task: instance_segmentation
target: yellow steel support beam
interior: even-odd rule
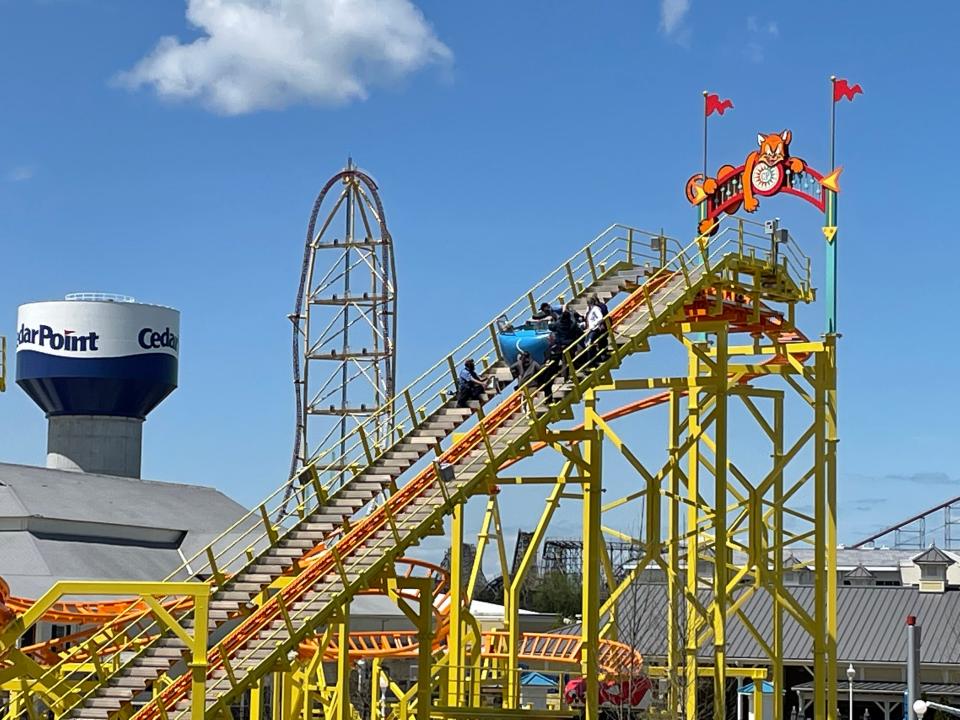
[[[726,715],[726,631],[728,586],[727,505],[728,486],[727,473],[727,426],[727,391],[728,359],[727,353],[728,335],[726,325],[717,329],[715,350],[716,354],[713,372],[716,418],[714,425],[715,436],[714,503],[713,525],[714,531],[713,623],[714,643],[714,716],[716,720],[724,720]]]
[[[837,670],[833,667],[827,667],[826,637],[828,605],[827,548],[827,523],[817,522],[814,528],[814,572],[815,576],[814,603],[815,628],[823,631],[813,637],[814,683],[814,714],[823,716],[831,720],[836,720],[836,705],[828,706],[827,673],[833,675]],[[826,443],[826,387],[820,380],[826,372],[824,354],[818,353],[815,357],[815,370],[818,381],[814,389],[814,429],[815,435],[814,458],[815,471],[814,484],[814,517],[821,517],[827,506],[827,487],[825,451]]]
[[[699,496],[700,448],[698,439],[688,450],[687,481],[687,496],[689,503],[687,511],[687,523],[688,533],[685,558],[686,568],[685,596],[687,609],[686,616],[685,668],[684,687],[685,697],[684,704],[686,717],[691,720],[698,717],[698,696],[697,692],[698,676],[698,655],[697,634],[700,620],[694,604],[699,589],[700,531]],[[700,374],[700,359],[689,342],[685,341],[688,351],[688,376],[690,380],[690,387],[687,397],[687,434],[691,437],[698,437],[700,432],[700,391],[695,382]]]
[[[416,701],[416,720],[429,720],[432,709],[431,697],[432,693],[431,672],[432,640],[432,600],[433,580],[427,577],[408,577],[389,580],[390,595],[407,616],[413,621],[417,629],[418,637]],[[413,609],[399,593],[400,590],[415,590],[418,598],[417,608]]]
[[[675,390],[670,393],[668,420],[668,461],[673,465],[669,477],[669,500],[667,540],[668,568],[666,572],[667,584],[667,654],[666,663],[668,688],[667,699],[669,712],[677,713],[681,708],[680,685],[680,676],[683,644],[680,600],[681,594],[681,587],[679,574],[681,566],[680,559],[681,546],[680,537],[680,509],[681,479],[679,446],[682,429],[680,413],[681,393]]]
[[[450,586],[450,600],[448,646],[448,653],[451,659],[448,671],[448,684],[446,690],[446,704],[452,706],[459,704],[463,690],[465,652],[463,642],[463,632],[464,626],[461,614],[465,598],[463,594],[464,581],[463,562],[463,518],[464,506],[461,504],[454,507],[451,516],[451,538],[449,578]]]
[[[583,576],[581,635],[581,670],[585,681],[584,720],[599,720],[599,661],[598,656],[599,634],[599,606],[600,558],[599,543],[603,542],[601,530],[602,458],[602,434],[596,427],[596,396],[593,390],[587,389],[584,394],[584,430],[593,435],[586,441],[583,454],[589,475],[583,479],[584,495],[582,517],[583,559]]]
[[[772,638],[771,671],[775,698],[782,698],[785,691],[784,685],[783,608],[779,602],[773,601],[772,606]],[[773,542],[768,544],[766,548],[769,552],[772,546],[773,573],[776,578],[783,578],[783,546],[784,520],[783,507],[784,485],[782,468],[776,475],[774,481],[774,489]],[[782,394],[773,398],[773,419],[770,436],[772,443],[772,457],[774,467],[779,467],[784,445],[784,399]],[[783,702],[773,702],[773,720],[782,720]],[[757,560],[762,576],[766,581],[767,567],[761,558]]]
[[[824,458],[826,478],[826,506],[823,510],[823,516],[827,524],[826,572],[828,581],[827,590],[826,646],[826,664],[829,675],[827,682],[827,698],[828,708],[837,708],[837,688],[835,679],[839,670],[837,659],[837,573],[836,560],[837,538],[837,445],[839,441],[837,422],[836,348],[837,334],[827,335],[825,351],[816,355],[823,358],[823,366],[816,380],[824,386],[825,411],[826,421]]]
[[[504,588],[504,623],[508,632],[508,649],[505,690],[503,697],[503,707],[509,709],[518,708],[520,699],[520,674],[521,670],[519,661],[520,639],[519,613],[520,593],[528,571],[537,553],[553,515],[558,507],[566,485],[567,479],[574,466],[572,462],[566,461],[560,473],[554,479],[554,486],[546,501],[544,509],[522,558],[509,582]]]
[[[350,627],[350,606],[348,602],[341,609],[337,620],[338,644],[336,670],[336,700],[334,715],[334,720],[352,720],[352,707],[350,701],[350,690],[351,664],[349,654],[350,645],[349,641]]]

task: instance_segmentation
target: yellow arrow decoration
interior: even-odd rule
[[[820,183],[822,187],[838,193],[840,191],[838,181],[839,176],[844,168],[838,167],[829,174],[821,179]]]
[[[824,226],[822,229],[824,235],[828,243],[832,243],[837,232],[837,226]]]

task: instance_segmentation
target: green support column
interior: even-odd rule
[[[837,332],[837,297],[838,231],[832,238],[827,238],[825,270],[826,272],[825,291],[826,321],[826,334],[833,334]],[[825,227],[832,228],[837,228],[837,193],[824,187],[825,205]]]

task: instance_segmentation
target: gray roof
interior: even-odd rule
[[[0,463],[0,573],[16,596],[36,598],[59,579],[97,579],[160,580],[183,563],[184,557],[190,557],[246,513],[243,507],[216,489],[201,486],[141,480]]]
[[[906,550],[887,548],[841,548],[836,549],[838,570],[853,569],[860,565],[872,571],[881,570],[897,570],[902,563],[909,563],[918,550]],[[815,558],[814,548],[802,547],[795,547],[784,554],[788,558],[792,556],[795,561],[789,564],[803,564],[812,568]]]
[[[838,547],[836,551],[838,570],[845,571],[862,565],[872,572],[881,571],[898,571],[902,565],[909,564],[917,554],[918,549],[869,548],[850,548]],[[796,570],[804,567],[812,569],[816,558],[813,548],[798,546],[785,551],[783,555],[784,566]],[[732,555],[735,562],[739,564],[746,562],[748,558],[743,552],[734,552]],[[706,554],[710,556],[712,551],[707,549]],[[949,562],[957,562],[952,557]]]
[[[938,548],[934,545],[922,553],[912,558],[912,561],[916,564],[940,564],[951,565],[956,561],[950,556]]]
[[[907,691],[906,682],[886,681],[870,681],[854,680],[854,696],[889,695],[900,697]],[[930,683],[922,683],[921,690],[928,699],[932,696],[943,697],[960,697],[960,685],[954,684]],[[815,689],[815,684],[810,682],[792,686],[792,690],[811,694]],[[841,686],[846,685],[846,677],[839,678]]]
[[[922,645],[922,662],[934,665],[960,666],[960,643],[958,639],[960,624],[960,591],[948,590],[942,593],[921,593],[914,587],[874,586],[839,586],[837,590],[838,612],[838,657],[840,662],[891,664],[905,664],[906,616],[915,614],[919,625],[926,627]],[[662,584],[637,582],[624,595],[618,604],[617,622],[619,637],[650,657],[663,657],[666,652],[666,586]],[[727,653],[729,659],[737,661],[762,661],[765,656],[756,641],[738,617],[732,617],[727,624]],[[807,664],[812,658],[811,639],[791,616],[784,612],[783,656],[786,663]],[[758,590],[743,604],[743,612],[761,636],[767,639],[771,638],[771,598],[764,590]],[[789,589],[801,607],[812,615],[814,608],[814,587],[793,586]],[[712,655],[712,646],[706,646],[699,653],[703,658]],[[709,601],[709,593],[702,592],[701,602]],[[580,632],[575,625],[567,631]]]
[[[857,578],[871,579],[875,577],[864,565],[858,564],[855,568],[845,573],[843,577],[852,579]]]

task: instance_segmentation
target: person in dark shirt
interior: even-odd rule
[[[533,314],[532,319],[539,320],[548,319],[555,322],[560,316],[561,310],[550,305],[550,303],[542,302],[537,313]]]
[[[518,354],[517,360],[511,367],[511,371],[517,382],[517,389],[534,376],[541,369],[541,365],[526,351],[520,350]]]
[[[561,351],[574,344],[581,333],[570,310],[564,310],[557,321],[549,327],[554,334],[556,341],[561,347]]]
[[[471,359],[467,359],[458,377],[457,400],[458,407],[464,408],[468,407],[468,402],[482,399],[486,386],[484,382],[478,375],[475,370],[475,362]]]

